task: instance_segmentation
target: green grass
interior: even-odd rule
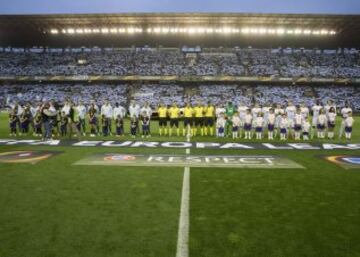
[[[62,151],[63,153],[36,164],[0,164],[0,257],[73,257],[77,256],[104,257],[113,256],[130,257],[145,256],[164,257],[175,256],[180,205],[183,169],[177,168],[86,166],[72,166],[74,162],[96,153],[120,152],[125,153],[184,153],[184,149],[166,149],[126,148],[116,149],[102,148],[27,146],[0,146],[0,152],[29,149]],[[240,150],[192,149],[192,154],[271,154],[285,156],[303,165],[307,169],[287,169],[283,170],[191,168],[190,225],[190,257],[231,257],[246,256],[289,257],[312,256],[317,257],[360,256],[360,169],[345,170],[318,157],[321,155],[350,153],[360,155],[360,151],[337,150],[333,151]],[[3,113],[0,117],[0,138],[8,138],[7,118]],[[356,118],[352,142],[360,144],[360,119]],[[183,137],[162,137],[154,136],[148,140],[176,141],[184,141]],[[193,141],[219,141],[219,139],[207,137],[196,137]],[[233,141],[227,137],[220,141]],[[151,127],[156,133],[156,123]],[[98,136],[90,139],[104,139]],[[119,140],[131,139],[127,136]],[[108,140],[117,138],[108,136]]]

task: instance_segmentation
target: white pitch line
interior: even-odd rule
[[[188,247],[189,239],[189,211],[190,189],[190,167],[186,166],[184,168],[183,183],[182,190],[181,205],[179,221],[177,246],[176,257],[189,257],[189,245]],[[186,148],[186,154],[189,155],[190,153],[190,148]],[[190,138],[188,135],[187,141],[190,142]]]

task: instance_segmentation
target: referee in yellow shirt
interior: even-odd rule
[[[170,119],[170,125],[169,132],[169,136],[172,136],[172,132],[174,127],[176,128],[177,137],[178,136],[180,135],[179,126],[179,120],[180,110],[177,106],[176,103],[173,103],[173,104],[168,110],[169,115]]]
[[[164,131],[164,135],[168,134],[167,133],[167,118],[168,110],[166,106],[165,107],[163,103],[161,103],[157,111],[158,111],[159,121],[159,135],[162,136]]]
[[[214,134],[214,129],[215,111],[215,107],[211,104],[210,100],[205,108],[205,127],[206,125],[204,132],[205,136],[207,136],[209,130],[210,135],[213,136]]]
[[[186,136],[186,131],[188,131],[192,136],[193,119],[193,115],[194,111],[190,103],[187,103],[183,111],[184,119],[183,136]]]
[[[201,134],[202,137],[204,134],[204,107],[200,104],[202,103],[198,103],[198,105],[194,107],[195,122],[195,126],[193,129],[193,136],[196,136],[198,128],[200,128]]]

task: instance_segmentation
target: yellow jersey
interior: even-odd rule
[[[196,106],[194,109],[195,116],[196,118],[200,118],[204,117],[204,112],[203,114],[204,110],[204,107],[200,106]]]
[[[193,114],[193,112],[194,112],[192,107],[185,107],[184,110],[184,117],[187,118],[192,118]]]
[[[209,106],[205,107],[205,117],[214,117],[215,108],[212,106]]]
[[[167,108],[165,107],[160,107],[159,106],[158,111],[159,118],[166,118],[167,116]]]
[[[180,109],[177,107],[170,107],[172,108],[168,108],[170,109],[168,110],[170,118],[173,119],[179,118]]]

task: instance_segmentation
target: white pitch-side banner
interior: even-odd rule
[[[34,146],[38,145],[57,146],[89,147],[98,147],[121,148],[178,148],[217,149],[242,149],[246,150],[257,149],[286,150],[331,150],[335,149],[358,150],[360,149],[360,143],[337,144],[333,143],[262,143],[230,142],[226,143],[214,142],[196,142],[174,141],[170,142],[146,141],[134,141],[88,140],[84,141],[68,140],[50,140],[46,141],[38,140],[27,140],[5,139],[0,139],[0,145],[29,145]]]

